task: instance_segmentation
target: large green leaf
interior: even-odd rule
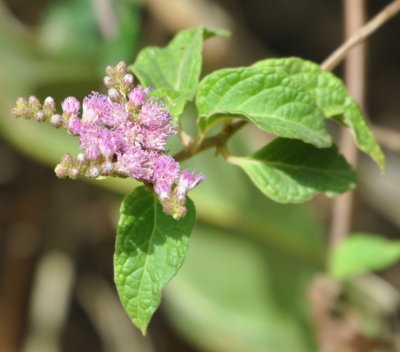
[[[253,156],[246,158],[233,157],[229,159],[232,163],[239,165],[249,176],[260,190],[269,197],[279,202],[301,202],[309,199],[319,192],[324,192],[333,196],[346,191],[354,187],[356,182],[355,174],[345,160],[338,152],[335,146],[321,149],[297,140],[290,140],[282,138],[278,138],[257,152]]]
[[[189,237],[195,223],[195,207],[189,198],[187,204],[188,214],[180,220],[176,220],[163,212],[161,205],[152,192],[142,186],[137,188],[124,199],[121,208],[121,215],[118,227],[114,260],[114,270],[115,280],[121,301],[134,324],[145,334],[150,319],[160,303],[162,288],[176,273],[182,264],[186,253]]]
[[[223,118],[242,117],[254,122],[259,128],[282,137],[300,139],[307,143],[311,143],[318,147],[330,147],[331,139],[326,129],[324,117],[313,98],[302,86],[289,78],[287,74],[272,68],[268,69],[261,66],[259,67],[247,67],[224,69],[216,71],[204,78],[200,83],[196,102],[200,116],[199,123],[200,128],[204,133],[215,123]]]
[[[370,271],[383,269],[393,264],[400,259],[400,241],[392,241],[376,235],[363,233],[355,233],[346,238],[333,252],[330,262],[330,271],[333,276],[338,279],[345,279],[355,275]]]
[[[140,52],[135,62],[130,68],[139,79],[142,85],[155,89],[152,95],[164,96],[175,122],[182,113],[187,102],[194,97],[199,80],[201,70],[202,60],[201,53],[204,40],[213,36],[220,35],[226,35],[228,32],[221,30],[212,30],[201,27],[180,32],[173,39],[166,48],[152,47],[147,47]]]
[[[282,59],[268,59],[256,63],[253,67],[264,67],[268,69],[273,69],[285,73],[290,80],[302,86],[308,93],[312,95],[316,103],[326,117],[331,118],[348,126],[355,137],[356,142],[359,148],[373,158],[383,169],[386,162],[384,156],[365,120],[362,112],[356,101],[352,99],[341,80],[333,74],[323,70],[315,63],[298,58],[284,58]]]

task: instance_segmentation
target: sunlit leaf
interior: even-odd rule
[[[188,213],[181,220],[176,220],[163,212],[161,205],[152,192],[142,186],[137,188],[124,199],[121,208],[121,215],[118,227],[114,260],[114,270],[115,280],[121,301],[134,324],[145,334],[149,321],[160,303],[162,288],[176,273],[181,266],[185,257],[189,236],[195,224],[195,208],[189,198],[187,203]]]
[[[333,74],[323,70],[316,63],[298,58],[284,58],[282,59],[268,59],[256,63],[253,67],[264,67],[268,69],[273,69],[285,73],[290,80],[300,85],[314,98],[316,103],[326,117],[331,118],[348,126],[355,137],[356,142],[359,148],[373,158],[382,169],[385,164],[385,159],[383,154],[364,118],[361,110],[356,101],[352,99],[341,80]]]
[[[170,109],[176,123],[182,113],[187,102],[195,96],[201,70],[202,60],[201,52],[204,40],[211,37],[221,35],[227,35],[227,32],[223,30],[213,30],[202,27],[179,32],[165,48],[155,47],[147,47],[140,52],[135,62],[130,68],[139,79],[142,85],[155,89],[154,95],[165,96],[167,100],[167,105]]]
[[[305,142],[313,144],[318,147],[330,147],[331,139],[326,129],[324,118],[315,101],[302,86],[292,80],[283,72],[262,67],[240,67],[242,68],[222,69],[214,72],[204,78],[200,83],[196,101],[200,117],[199,122],[200,129],[205,132],[214,124],[223,118],[241,117],[245,118],[257,125],[260,129],[270,132],[282,137],[301,139]]]

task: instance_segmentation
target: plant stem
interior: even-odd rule
[[[230,137],[240,129],[248,123],[244,120],[240,120],[231,124],[227,124],[221,132],[214,136],[209,137],[204,139],[197,148],[193,149],[189,147],[182,150],[174,155],[174,159],[179,162],[186,160],[195,155],[207,149],[214,147],[223,146],[227,142]]]
[[[355,100],[359,103],[362,108],[365,104],[365,60],[365,45],[361,45],[349,51],[345,64],[345,80],[348,90]],[[335,199],[333,204],[331,229],[330,238],[330,249],[333,250],[347,235],[350,232],[354,207],[354,192],[348,192]],[[344,0],[344,12],[345,32],[346,36],[351,38],[354,33],[358,33],[359,28],[361,28],[365,18],[365,0]],[[348,129],[342,127],[341,132],[341,138],[339,148],[353,167],[356,168],[358,159],[358,155],[356,146],[353,137]]]
[[[355,32],[337,49],[321,64],[321,68],[327,70],[331,70],[335,68],[343,59],[353,47],[362,42],[369,36],[390,19],[397,14],[400,10],[400,0],[395,0],[379,12],[379,13],[363,26]]]

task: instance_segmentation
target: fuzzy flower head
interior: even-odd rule
[[[92,125],[98,125],[102,124],[109,119],[112,113],[112,106],[111,102],[107,96],[100,94],[96,92],[92,92],[92,94],[84,98],[83,103],[82,122]]]
[[[76,115],[79,112],[80,108],[80,103],[75,97],[69,96],[71,97],[67,97],[62,103],[62,109],[65,115],[69,117],[70,116]]]
[[[55,170],[58,177],[76,179],[83,175],[95,179],[99,177],[130,177],[142,182],[155,192],[161,203],[165,212],[177,219],[186,214],[186,194],[205,178],[204,174],[195,175],[193,170],[180,170],[180,164],[166,152],[166,144],[169,136],[176,134],[178,128],[172,124],[172,118],[167,107],[157,98],[147,96],[152,88],[133,87],[133,75],[127,72],[125,62],[120,62],[116,67],[107,66],[104,82],[108,90],[108,95],[93,92],[84,98],[82,103],[74,97],[68,97],[61,103],[62,113],[58,115],[54,100],[49,97],[42,103],[34,96],[26,100],[20,97],[12,113],[15,117],[34,118],[40,122],[48,121],[55,128],[66,128],[68,133],[79,138],[81,152],[74,158],[69,154],[65,154]]]
[[[141,87],[136,87],[130,91],[128,95],[129,102],[136,108],[140,107],[146,100],[147,96],[151,89],[149,88],[144,89]]]
[[[186,195],[190,190],[194,188],[201,182],[205,179],[205,177],[204,173],[200,173],[196,176],[193,169],[189,169],[191,170],[183,170],[180,176],[178,184],[176,188],[176,195],[179,201],[185,199]]]

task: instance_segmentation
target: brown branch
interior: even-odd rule
[[[345,62],[345,80],[348,90],[355,100],[357,100],[361,107],[365,104],[365,87],[366,81],[365,76],[366,67],[365,50],[365,46],[361,45],[351,50]],[[335,199],[333,204],[330,237],[330,249],[333,250],[341,242],[342,242],[350,231],[351,227],[354,205],[354,192],[348,192]],[[345,31],[346,37],[352,38],[353,33],[358,33],[359,28],[364,28],[362,27],[365,17],[365,10],[366,0],[344,0],[344,13]],[[353,137],[348,129],[341,128],[341,138],[339,146],[340,150],[344,154],[351,165],[356,168],[358,160],[358,155],[356,146]]]
[[[214,147],[220,147],[224,145],[230,137],[240,129],[247,124],[247,120],[241,120],[225,126],[225,128],[221,132],[214,136],[209,137],[203,140],[198,147],[189,146],[189,147],[182,150],[174,155],[174,159],[179,162],[186,160],[195,155],[207,149]]]
[[[343,59],[353,47],[362,42],[369,36],[390,19],[397,14],[400,10],[400,0],[395,0],[387,6],[368,22],[358,30],[350,37],[337,49],[321,64],[321,68],[327,70],[331,70],[337,66]]]

